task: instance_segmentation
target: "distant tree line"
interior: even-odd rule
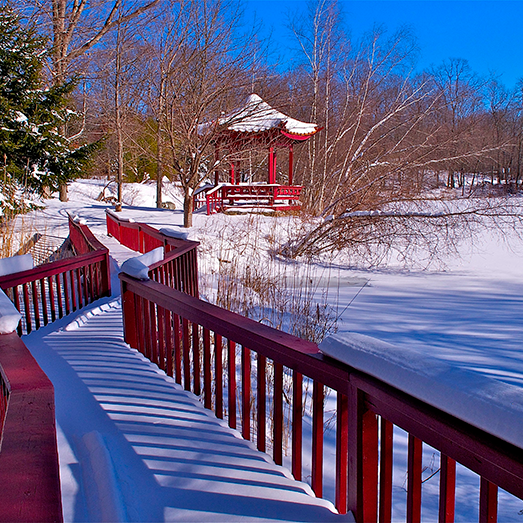
[[[194,192],[220,168],[213,153],[213,132],[200,133],[201,126],[238,107],[252,91],[286,114],[325,127],[296,151],[295,183],[304,185],[303,208],[313,215],[338,217],[379,210],[397,210],[435,188],[459,189],[463,198],[494,190],[516,193],[523,183],[522,150],[523,124],[521,86],[510,92],[495,77],[483,78],[473,72],[466,60],[451,58],[423,73],[416,70],[418,54],[415,36],[404,29],[392,34],[378,27],[357,41],[350,38],[340,6],[336,1],[310,0],[306,12],[290,21],[288,44],[294,46],[293,60],[279,65],[272,57],[273,42],[261,40],[257,26],[247,24],[239,3],[231,0],[174,1],[170,0],[39,0],[25,0],[20,10],[28,26],[48,39],[47,80],[49,85],[63,85],[74,77],[76,87],[68,103],[82,118],[58,127],[62,137],[80,136],[84,143],[104,141],[89,172],[118,182],[157,179],[157,206],[162,206],[162,177],[178,182],[184,194],[185,224],[190,227]],[[255,175],[265,176],[267,154],[248,150],[243,161]],[[218,160],[225,166],[228,159],[226,155]]]

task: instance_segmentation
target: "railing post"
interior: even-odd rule
[[[496,485],[481,477],[480,488],[480,496],[479,519],[479,523],[497,523],[497,502],[498,488]]]
[[[372,523],[377,521],[378,437],[378,427],[376,415],[365,407],[364,400],[364,393],[351,383],[348,390],[349,408],[349,428],[348,447],[349,451],[348,498],[348,509],[352,511],[358,523]]]
[[[125,342],[134,349],[138,349],[138,338],[135,306],[135,296],[133,292],[128,291],[126,282],[122,280],[121,283],[122,307],[124,338]]]

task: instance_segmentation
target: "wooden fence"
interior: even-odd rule
[[[0,288],[8,295],[22,315],[22,320],[18,328],[18,335],[27,334],[83,307],[97,299],[111,294],[109,265],[109,251],[94,236],[85,225],[77,224],[69,217],[70,240],[78,256],[43,264],[30,270],[0,277]]]
[[[213,410],[218,418],[226,418],[231,427],[238,428],[245,439],[253,440],[262,453],[271,448],[274,461],[280,465],[283,461],[286,423],[290,424],[291,471],[296,479],[303,480],[303,431],[304,383],[312,383],[312,466],[310,482],[315,493],[322,497],[325,475],[330,475],[335,483],[335,504],[340,513],[352,511],[358,522],[390,522],[392,515],[393,425],[408,432],[408,480],[405,512],[409,523],[421,521],[422,461],[423,444],[427,444],[440,452],[439,522],[454,521],[456,488],[456,461],[480,475],[481,481],[479,497],[479,522],[496,521],[498,486],[523,499],[523,450],[446,413],[423,402],[387,384],[321,354],[316,345],[210,304],[165,285],[166,281],[139,281],[121,273],[125,341],[163,369],[187,390],[201,396],[205,407]],[[335,467],[324,470],[323,442],[324,428],[324,402],[327,389],[336,394],[336,448]]]

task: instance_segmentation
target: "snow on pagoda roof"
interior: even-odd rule
[[[251,94],[243,107],[228,115],[224,116],[219,119],[219,126],[225,126],[229,130],[240,132],[259,132],[269,130],[275,128],[281,128],[282,130],[295,135],[308,136],[314,134],[321,128],[313,123],[302,122],[288,116],[273,108],[260,97],[256,94]]]

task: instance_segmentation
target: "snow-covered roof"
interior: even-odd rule
[[[272,107],[256,94],[251,94],[247,99],[244,106],[219,119],[219,126],[225,126],[229,130],[240,132],[261,132],[276,128],[294,135],[307,136],[314,134],[321,128],[315,124],[303,122],[290,117]]]

